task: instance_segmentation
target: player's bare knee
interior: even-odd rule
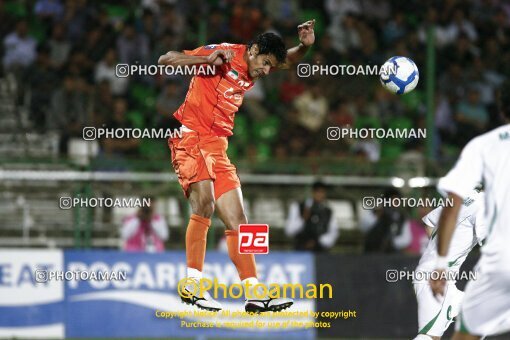
[[[206,218],[210,218],[213,215],[215,206],[215,202],[213,197],[209,195],[199,195],[195,197],[190,197],[190,202],[193,214],[195,214]]]
[[[214,200],[200,200],[195,208],[193,213],[206,218],[210,218],[213,214],[215,205],[214,204]]]
[[[239,212],[241,213],[231,215],[228,219],[228,220],[226,224],[226,228],[229,230],[238,230],[239,225],[242,224],[247,224],[248,222],[246,214],[243,212]]]
[[[238,217],[237,215],[237,221],[238,223],[236,225],[236,229],[237,229],[239,224],[247,224],[248,222],[248,220],[246,215],[243,211]]]

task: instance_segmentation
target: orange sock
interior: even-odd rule
[[[209,218],[205,218],[194,214],[192,214],[186,231],[186,251],[187,267],[196,269],[201,272],[204,264],[207,240],[207,234],[211,221]]]
[[[226,230],[226,241],[230,258],[236,267],[239,274],[241,281],[251,277],[257,278],[255,258],[253,254],[240,254],[238,248],[238,232],[235,230]]]

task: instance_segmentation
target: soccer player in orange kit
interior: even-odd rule
[[[255,81],[267,75],[274,69],[287,69],[301,59],[315,40],[314,29],[315,20],[310,20],[298,26],[299,45],[286,51],[282,38],[272,33],[265,33],[258,36],[254,41],[247,45],[225,43],[200,47],[194,50],[179,52],[171,51],[159,57],[158,64],[173,66],[199,65],[204,64],[215,65],[216,71],[215,75],[195,75],[192,79],[184,102],[173,116],[182,123],[182,138],[173,138],[169,139],[173,165],[181,186],[191,205],[192,211],[186,234],[187,277],[198,282],[201,278],[206,249],[206,238],[212,215],[215,210],[226,227],[226,241],[230,258],[236,267],[244,288],[258,284],[254,254],[240,254],[238,250],[238,225],[247,223],[240,182],[235,167],[230,161],[226,153],[228,145],[227,137],[232,135],[235,114],[242,103],[244,93],[252,87]],[[285,298],[274,298],[255,299],[254,295],[245,290],[245,310],[251,312],[279,311],[292,306],[293,300]],[[203,309],[215,311],[221,310],[221,304],[215,300],[206,292],[195,292],[189,287],[186,295],[190,294],[190,298],[181,297],[183,301]]]

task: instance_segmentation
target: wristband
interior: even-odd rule
[[[448,260],[446,256],[438,256],[436,260],[435,270],[436,269],[441,269],[443,270],[448,268]]]

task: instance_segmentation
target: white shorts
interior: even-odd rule
[[[456,326],[457,331],[478,336],[485,336],[501,334],[510,331],[510,273],[479,273],[478,279],[474,281],[470,281],[466,287],[464,301],[462,305],[459,321]]]
[[[447,284],[444,297],[439,301],[434,296],[432,291],[428,282],[421,283],[413,283],[418,305],[418,333],[433,336],[441,337],[453,321],[453,318],[458,315],[460,309],[460,305],[464,293],[456,288],[455,284]]]

